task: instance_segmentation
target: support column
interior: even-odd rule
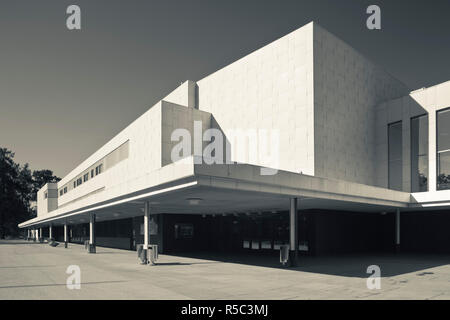
[[[401,227],[400,222],[401,224],[400,217],[400,209],[398,209],[396,210],[395,219],[395,248],[396,252],[399,252],[400,250],[400,235]]]
[[[290,265],[295,267],[298,263],[298,230],[297,207],[297,198],[291,198],[290,201],[290,215],[289,213],[290,221],[290,248],[289,255]]]
[[[91,213],[90,216],[90,232],[89,249],[88,253],[96,253],[95,236],[95,214]]]
[[[49,228],[49,239],[52,239],[53,237],[52,226],[50,223]]]
[[[144,262],[147,263],[148,259],[148,253],[149,239],[150,241],[149,234],[149,228],[150,208],[149,203],[147,200],[144,204],[144,245],[143,249],[144,253]]]
[[[65,222],[64,227],[64,247],[67,248],[68,246],[68,227],[67,222]]]
[[[43,235],[42,226],[39,230],[39,242],[41,242],[42,244],[43,240]]]

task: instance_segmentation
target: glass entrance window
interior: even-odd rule
[[[411,192],[423,192],[428,191],[428,115],[424,115],[411,119]]]
[[[437,190],[441,190],[450,189],[450,109],[448,109],[437,112]]]
[[[388,185],[389,189],[398,190],[402,190],[402,171],[403,167],[402,162],[402,122],[397,122],[388,125]]]

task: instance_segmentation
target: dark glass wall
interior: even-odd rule
[[[425,115],[411,119],[411,192],[421,192],[428,191],[428,115]]]
[[[132,230],[133,226],[132,221],[132,217],[127,219],[112,220],[108,221],[96,222],[95,226],[96,238],[96,245],[106,247],[116,248],[123,249],[132,249],[133,244],[132,243],[133,239],[132,238],[133,231]]]
[[[437,189],[440,190],[450,189],[450,109],[448,109],[437,112]]]
[[[450,253],[450,232],[448,232],[448,227],[450,224],[450,215],[448,211],[431,211],[427,212],[408,212],[402,213],[401,220],[401,250],[405,252],[430,253]]]
[[[69,241],[74,243],[78,243],[82,244],[85,240],[89,240],[89,224],[83,224],[69,225]]]
[[[388,185],[389,189],[398,190],[403,190],[402,179],[403,176],[402,171],[402,122],[397,122],[388,125]]]

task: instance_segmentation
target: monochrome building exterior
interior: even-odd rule
[[[95,253],[95,245],[135,250],[138,244],[157,244],[160,253],[189,251],[278,252],[281,245],[288,244],[294,264],[297,255],[400,250],[450,253],[450,81],[413,91],[339,39],[312,22],[198,81],[186,81],[142,115],[57,183],[48,183],[37,194],[37,217],[21,224],[33,237],[52,237],[60,241],[83,243],[90,239],[90,251]]]

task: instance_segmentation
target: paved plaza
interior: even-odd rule
[[[81,245],[69,244],[68,250],[61,244],[57,247],[20,240],[0,240],[0,299],[435,299],[450,299],[450,257],[445,255],[357,255],[333,257],[301,257],[301,265],[295,269],[281,268],[275,256],[212,255],[202,254],[187,256],[161,255],[156,266],[139,265],[136,252],[106,248],[97,248],[97,254],[88,254]],[[366,283],[369,276],[366,272],[369,265],[378,265],[381,269],[381,289],[368,290]],[[66,271],[70,265],[78,265],[81,271],[81,289],[68,289],[66,283],[69,276]]]

